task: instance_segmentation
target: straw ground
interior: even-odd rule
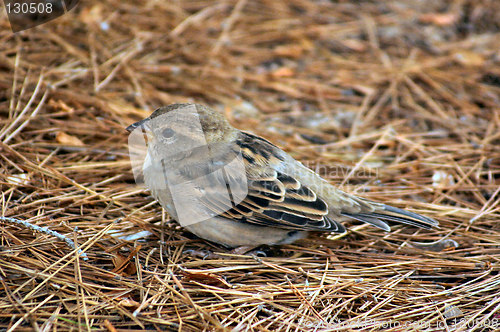
[[[12,35],[4,11],[0,20],[0,214],[60,233],[77,245],[73,249],[55,236],[2,220],[0,262],[0,330],[136,329],[268,331],[337,330],[484,330],[498,328],[499,315],[500,193],[500,4],[496,1],[272,1],[141,1],[82,1],[74,10],[52,22]],[[186,233],[165,215],[147,192],[135,185],[127,154],[127,132],[123,129],[161,105],[187,101],[204,103],[224,112],[235,126],[268,138],[345,190],[439,219],[441,228],[428,231],[394,225],[392,234],[354,223],[344,236],[316,234],[293,245],[265,249],[267,257],[236,255]]]

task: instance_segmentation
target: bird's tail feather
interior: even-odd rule
[[[356,220],[365,222],[382,229],[385,231],[390,231],[390,228],[385,221],[389,221],[407,224],[410,225],[426,229],[430,229],[434,227],[438,227],[439,223],[433,219],[408,211],[386,205],[383,205],[382,209],[367,213],[349,214],[351,213],[344,213],[342,214]]]

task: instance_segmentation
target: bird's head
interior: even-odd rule
[[[182,159],[195,153],[202,153],[211,147],[231,141],[236,131],[229,123],[222,114],[212,109],[202,105],[186,103],[187,104],[173,104],[159,108],[153,112],[150,116],[131,125],[126,129],[130,132],[140,129],[146,138],[148,151],[151,157],[158,160],[167,160],[170,162]]]

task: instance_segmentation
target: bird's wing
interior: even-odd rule
[[[292,177],[281,173],[269,168],[260,179],[253,179],[248,182],[248,193],[244,200],[223,214],[223,216],[241,221],[259,225],[298,230],[312,230],[321,231],[344,232],[345,230],[343,226],[328,217],[328,205],[310,189]]]
[[[282,151],[271,143],[259,137],[246,133],[242,133],[238,141],[239,151],[245,164],[247,179],[247,188],[248,192],[244,199],[220,215],[224,217],[248,223],[294,230],[312,230],[321,231],[344,232],[345,228],[339,223],[328,217],[328,204],[313,191],[294,177],[279,171],[273,166],[283,161]],[[216,206],[218,202],[207,202],[206,204]],[[206,199],[216,198],[211,196]]]
[[[352,219],[368,223],[389,232],[391,227],[385,222],[397,222],[428,229],[439,225],[435,220],[417,214],[380,203],[373,202],[363,198],[350,195],[333,187],[329,188],[328,194],[316,192],[313,187],[300,181],[298,175],[293,175],[294,172],[285,171],[275,165],[285,162],[284,152],[263,138],[243,132],[237,142],[245,164],[247,178],[248,192],[245,198],[221,214],[221,216],[243,222],[286,229],[318,231],[345,232],[345,228],[340,222],[341,220]],[[210,205],[217,205],[217,202],[206,202]],[[215,199],[215,195],[209,197]]]

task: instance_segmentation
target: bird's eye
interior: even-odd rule
[[[162,131],[162,136],[167,139],[171,138],[175,135],[175,131],[174,130],[170,128],[167,128]]]

